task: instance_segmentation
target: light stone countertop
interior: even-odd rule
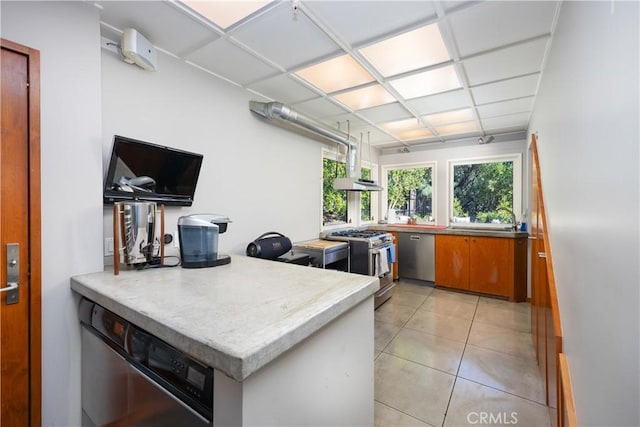
[[[235,255],[229,265],[201,269],[159,268],[136,271],[122,271],[116,277],[111,270],[71,277],[71,288],[75,291],[163,340],[207,365],[222,371],[237,381],[242,381],[254,372],[375,293],[379,288],[379,278],[259,259]]]

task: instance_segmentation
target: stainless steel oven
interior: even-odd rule
[[[380,231],[352,229],[339,230],[321,234],[322,238],[327,240],[344,241],[349,243],[349,261],[348,272],[376,276],[380,279],[380,289],[375,295],[375,303],[376,308],[391,297],[394,286],[392,271],[392,265],[395,261],[395,247],[393,235]]]

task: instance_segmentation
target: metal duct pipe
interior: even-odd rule
[[[319,135],[341,144],[347,147],[347,158],[346,162],[347,172],[347,176],[354,179],[358,179],[358,171],[356,170],[357,148],[357,141],[350,136],[339,131],[331,128],[317,121],[302,114],[279,102],[271,102],[267,103],[255,101],[250,101],[250,110],[259,115],[267,119],[276,119],[291,123]]]

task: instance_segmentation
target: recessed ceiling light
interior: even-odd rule
[[[306,68],[294,73],[326,93],[330,93],[341,90],[372,82],[374,78],[348,54],[346,54]]]
[[[478,131],[477,127],[476,122],[472,121],[473,122],[458,123],[444,126],[440,126],[435,128],[439,135],[446,135],[451,134],[466,133]]]
[[[390,84],[406,99],[410,99],[433,94],[443,92],[461,87],[458,77],[455,70],[454,66],[451,65],[428,71],[390,81]]]
[[[218,1],[184,0],[180,2],[195,11],[223,29],[225,29],[229,27],[255,12],[270,2],[270,0],[266,1],[250,0],[252,1]]]
[[[431,125],[436,126],[460,122],[465,122],[470,121],[474,119],[472,111],[469,107],[468,109],[464,109],[452,111],[424,116],[428,121]]]
[[[365,57],[383,76],[387,77],[409,71],[441,63],[451,59],[444,43],[438,25],[434,23],[396,36],[359,50]]]
[[[384,87],[379,84],[375,84],[375,85],[342,93],[334,96],[334,98],[354,110],[358,110],[377,106],[393,102],[396,100]]]

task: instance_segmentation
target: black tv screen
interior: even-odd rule
[[[202,155],[115,135],[110,159],[105,181],[103,199],[105,204],[129,200],[154,201],[159,204],[185,206],[192,205],[198,177],[203,159]]]

